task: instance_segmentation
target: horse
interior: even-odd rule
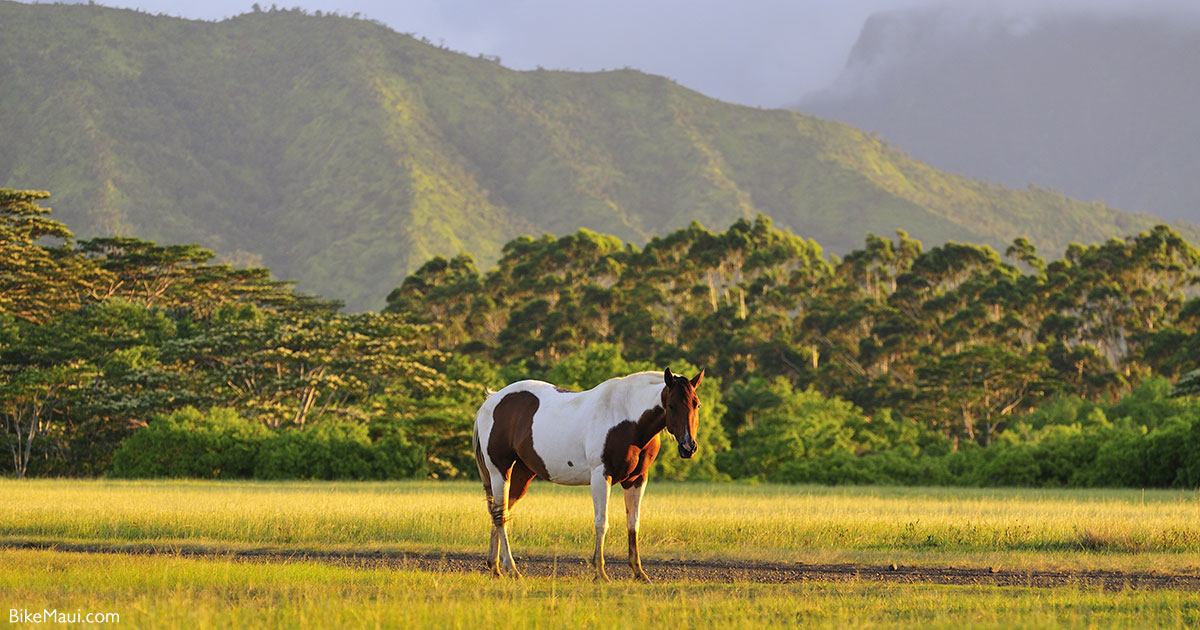
[[[692,379],[673,374],[669,368],[662,372],[642,372],[607,380],[589,391],[573,392],[536,379],[515,382],[488,396],[477,412],[473,433],[473,448],[493,525],[486,564],[494,576],[501,577],[501,563],[516,577],[520,577],[509,547],[507,528],[512,507],[523,497],[534,476],[562,485],[591,485],[595,520],[595,548],[590,562],[596,580],[610,581],[604,566],[603,545],[608,526],[607,509],[611,486],[619,482],[624,489],[627,522],[629,565],[636,579],[650,581],[641,566],[638,544],[640,508],[649,470],[660,449],[659,435],[664,428],[677,439],[679,456],[688,459],[696,454],[699,401],[695,390],[705,374],[703,369]]]

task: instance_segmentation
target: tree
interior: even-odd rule
[[[225,304],[244,303],[272,310],[318,311],[331,312],[340,308],[340,303],[297,293],[290,288],[293,283],[271,279],[269,270],[262,268],[235,269],[228,264],[211,264],[214,253],[195,244],[161,246],[149,241],[127,237],[104,237],[82,241],[77,248],[108,274],[106,282],[95,286],[91,294],[93,299],[102,300],[117,297],[149,307],[185,310],[197,316],[206,317]]]
[[[1189,372],[1182,376],[1174,386],[1171,391],[1171,396],[1181,396],[1196,395],[1200,394],[1200,368]]]
[[[48,367],[31,367],[14,374],[5,374],[0,386],[0,417],[4,421],[16,477],[24,479],[31,458],[35,439],[50,431],[54,415],[61,412],[60,404],[64,394],[73,388],[79,387],[95,374],[94,368],[80,360],[65,364]]]
[[[26,438],[25,450],[32,454],[34,437],[43,442],[42,453],[54,453],[58,472],[89,472],[73,464],[97,459],[103,464],[119,440],[151,414],[178,407],[189,400],[187,391],[157,362],[158,347],[172,334],[173,324],[163,315],[123,300],[111,300],[64,313],[44,325],[13,321],[0,327],[0,402],[7,404],[11,434],[20,426],[35,428],[18,431]]]
[[[917,406],[927,417],[935,418],[946,435],[954,439],[967,438],[986,447],[1004,427],[1005,421],[1014,411],[1031,408],[1045,393],[1044,380],[1047,360],[1038,353],[1023,355],[992,345],[971,346],[960,353],[929,356],[918,371],[919,383]]]
[[[165,360],[193,369],[197,383],[192,387],[209,391],[212,401],[241,410],[248,416],[272,427],[305,426],[310,419],[328,415],[346,417],[360,413],[356,406],[372,396],[382,394],[398,386],[423,393],[444,391],[447,386],[439,372],[429,365],[440,355],[437,351],[420,349],[420,340],[431,328],[405,323],[398,316],[371,314],[272,313],[249,306],[226,307],[204,326],[190,326],[164,347]]]
[[[44,323],[59,313],[78,308],[92,290],[108,281],[110,276],[70,247],[73,236],[64,224],[46,217],[50,211],[37,205],[37,201],[48,198],[50,193],[38,191],[22,191],[0,188],[0,312],[28,322]],[[58,241],[57,245],[42,244],[49,241]]]

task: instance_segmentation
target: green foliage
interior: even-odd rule
[[[320,423],[304,429],[278,432],[263,442],[253,472],[255,479],[390,479],[423,476],[425,472],[425,455],[423,449],[409,442],[401,431],[393,429],[373,443],[366,425],[360,423],[331,421]]]
[[[618,346],[610,343],[591,345],[580,351],[558,360],[546,373],[544,379],[567,389],[580,390],[590,389],[604,381],[617,376],[622,376],[636,372],[656,370],[657,366],[652,363],[644,361],[629,362],[623,357]],[[689,379],[693,374],[682,372],[689,375]]]
[[[0,314],[35,323],[43,323],[57,314],[80,306],[92,290],[109,279],[108,275],[87,261],[69,246],[74,234],[63,223],[48,218],[49,210],[36,204],[49,197],[49,192],[0,189],[0,300]],[[46,245],[56,240],[61,244]]]
[[[790,482],[1053,487],[1167,487],[1193,488],[1200,484],[1200,402],[1171,400],[1161,379],[1150,381],[1115,403],[1096,405],[1074,397],[1054,400],[1013,424],[999,441],[984,449],[973,444],[941,455],[926,450],[921,456],[890,451],[856,457],[843,451],[823,456],[800,458],[783,465],[773,479]]]
[[[365,424],[333,421],[298,430],[272,431],[261,424],[242,418],[232,409],[213,408],[204,413],[189,407],[168,415],[155,417],[145,429],[136,432],[123,442],[113,459],[112,476],[128,478],[181,477],[208,478],[312,479],[390,479],[422,476],[425,471],[424,449],[410,443],[395,426],[382,431],[373,440]]]
[[[807,479],[817,481],[801,470],[808,462],[852,459],[856,456],[879,449],[887,449],[901,454],[916,455],[918,432],[915,426],[895,419],[888,410],[872,418],[865,417],[861,410],[844,400],[827,398],[815,390],[794,390],[788,380],[778,377],[769,382],[761,378],[754,378],[735,388],[734,394],[740,400],[735,412],[727,415],[728,423],[737,427],[736,448],[719,455],[717,461],[721,470],[733,477],[799,481]],[[757,402],[746,404],[747,398]]]
[[[775,408],[783,409],[763,435],[782,438],[776,461],[752,472],[743,468],[757,460],[725,455],[731,469],[754,476],[773,475],[782,463],[824,443],[855,456],[887,451],[940,456],[973,443],[986,446],[1003,437],[1011,422],[1056,396],[1073,395],[1092,401],[1120,396],[1158,370],[1188,364],[1189,343],[1166,343],[1162,330],[1184,341],[1196,335],[1198,319],[1187,301],[1188,290],[1200,280],[1200,253],[1167,226],[1093,246],[1073,245],[1064,259],[1045,262],[1025,238],[1008,249],[1026,270],[1006,263],[991,247],[950,243],[926,251],[903,231],[892,241],[868,234],[865,247],[840,260],[825,260],[818,245],[772,227],[771,220],[760,216],[754,222],[739,220],[723,233],[713,233],[696,224],[651,241],[644,250],[610,243],[585,230],[569,237],[520,238],[509,243],[497,269],[483,274],[470,265],[437,260],[392,295],[388,310],[414,322],[437,321],[444,323],[437,347],[501,363],[508,380],[538,375],[565,386],[589,386],[610,375],[679,361],[702,366],[728,386],[720,395],[733,411],[720,420],[738,449],[745,418]],[[848,401],[859,408],[857,426],[837,422],[834,434],[823,434],[820,423],[800,429],[787,423],[803,411],[780,401],[785,391],[810,389],[826,399]]]
[[[271,434],[262,424],[249,422],[232,409],[214,408],[205,412],[189,407],[170,414],[156,417],[145,428],[131,435],[114,454],[112,476],[128,478],[153,477],[247,478],[252,475],[263,440]]]
[[[188,362],[197,367],[195,388],[211,390],[210,397],[246,410],[248,415],[274,427],[293,425],[303,427],[311,416],[327,415],[345,417],[358,413],[355,408],[371,397],[400,386],[423,395],[446,389],[442,376],[428,364],[437,359],[437,353],[420,348],[420,337],[429,327],[408,325],[394,316],[369,314],[351,315],[298,312],[267,313],[245,310],[227,319],[224,313],[206,326],[192,326],[164,349],[175,362]]]
[[[476,412],[484,400],[488,389],[497,390],[507,384],[495,366],[463,355],[455,355],[436,365],[442,379],[443,387],[423,392],[410,387],[397,387],[371,399],[368,407],[372,436],[402,431],[410,440],[422,447],[429,476],[443,479],[476,476],[476,465],[471,447],[471,436]]]
[[[1178,383],[1172,389],[1172,396],[1200,395],[1200,368],[1189,372],[1181,377]]]
[[[869,234],[864,247],[839,260],[760,216],[715,234],[697,223],[652,241],[643,249],[584,229],[565,237],[519,238],[507,244],[498,267],[481,274],[469,256],[431,260],[392,293],[385,314],[335,313],[332,304],[292,292],[262,269],[240,270],[210,263],[211,253],[196,246],[164,246],[129,238],[99,238],[77,244],[35,204],[10,213],[16,261],[71,260],[71,267],[42,266],[35,275],[67,288],[56,301],[17,291],[0,312],[0,418],[16,475],[125,475],[339,479],[474,477],[471,424],[486,391],[522,378],[540,378],[580,390],[641,369],[705,375],[700,391],[699,458],[681,460],[668,434],[652,475],[667,479],[757,479],[795,482],[1063,486],[1186,486],[1200,483],[1200,407],[1188,393],[1200,340],[1200,301],[1188,297],[1200,280],[1200,253],[1169,227],[1089,246],[1072,245],[1063,259],[1046,261],[1021,239],[1007,252],[1023,266],[1009,265],[991,247],[950,243],[928,250],[902,231],[894,241]],[[0,197],[28,204],[41,194],[0,191]],[[38,229],[65,240],[52,246],[31,240]]]

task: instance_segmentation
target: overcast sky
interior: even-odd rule
[[[410,32],[464,53],[498,55],[504,65],[517,69],[536,68],[594,70],[629,67],[664,76],[707,95],[733,102],[771,107],[793,104],[807,93],[827,87],[839,73],[865,19],[873,13],[933,4],[1006,14],[1011,18],[1057,10],[1080,10],[1128,13],[1159,9],[1197,13],[1197,0],[747,0],[735,1],[679,0],[453,0],[441,2],[410,0],[282,0],[280,6],[362,15],[379,21],[400,32]],[[218,20],[248,11],[255,0],[103,0],[97,3],[204,20]],[[267,9],[271,1],[258,0]]]

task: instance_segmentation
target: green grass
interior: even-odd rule
[[[647,489],[641,530],[643,557],[695,559],[715,557],[810,562],[858,562],[937,566],[989,566],[1017,569],[1108,569],[1189,572],[1200,570],[1200,502],[1195,492],[882,488],[653,483]],[[0,483],[0,540],[151,544],[165,548],[182,545],[229,549],[249,548],[484,552],[490,525],[478,483],[418,482],[377,483],[7,480]],[[592,506],[588,490],[536,483],[515,510],[511,536],[516,556],[533,553],[583,557],[591,547]],[[610,505],[609,555],[624,557],[623,503],[615,490]]]
[[[624,581],[600,586],[585,578],[492,579],[484,575],[397,570],[370,563],[249,562],[224,559],[0,549],[0,590],[9,609],[118,612],[122,627],[384,627],[643,628],[651,626],[753,628],[768,626],[835,628],[1088,628],[1193,627],[1200,622],[1200,601],[1191,593],[1175,591],[1104,591],[1076,586],[1048,589],[1016,587],[911,585],[874,583],[716,584],[669,582],[646,586]],[[1194,492],[840,488],[657,483],[649,487],[642,533],[647,557],[721,557],[814,561],[877,561],[988,566],[1192,570],[1199,565],[1195,527],[1200,507]],[[26,540],[150,544],[165,550],[184,545],[222,549],[260,548],[334,550],[483,551],[489,524],[476,483],[263,483],[259,482],[6,480],[0,483],[0,541]],[[518,551],[582,556],[590,546],[591,497],[585,489],[536,484],[517,509],[512,536]],[[621,502],[613,492],[611,522],[619,533]],[[625,537],[612,535],[610,553],[620,556]]]
[[[648,586],[626,583],[599,586],[585,579],[493,580],[485,575],[424,573],[400,570],[301,563],[264,564],[165,557],[90,555],[8,550],[0,552],[0,588],[9,609],[117,612],[121,627],[191,628],[422,627],[453,628],[607,628],[688,627],[759,628],[764,626],[836,628],[1185,628],[1200,624],[1200,601],[1191,593],[1164,591],[1127,591],[1115,593],[1076,588],[1045,589],[874,584],[714,585],[671,583]]]

